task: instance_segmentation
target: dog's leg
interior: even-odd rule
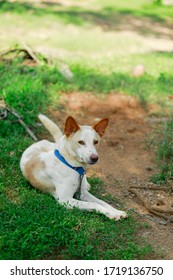
[[[100,204],[92,202],[83,201],[74,199],[75,198],[63,199],[59,199],[58,197],[57,201],[61,204],[63,205],[68,209],[73,209],[71,208],[76,207],[82,210],[92,211],[94,210],[103,214],[109,218],[112,219],[118,220],[121,218],[117,215],[115,215],[114,211],[111,211],[111,209],[106,208]],[[54,197],[56,198],[55,194]]]
[[[118,210],[113,207],[105,202],[99,199],[92,195],[87,191],[85,189],[85,192],[82,192],[81,195],[81,200],[91,203],[94,203],[103,207],[109,211],[112,211],[110,212],[114,213],[114,217],[116,220],[120,220],[119,219],[127,217],[127,214],[123,211]]]
[[[88,192],[88,186],[89,184],[86,177],[84,177],[82,184],[81,193],[81,197],[80,195],[81,200],[89,202],[98,204],[112,212],[114,212],[115,218],[115,219],[120,220],[118,219],[123,218],[127,217],[127,214],[123,211],[118,210],[113,207],[107,203],[97,198]]]

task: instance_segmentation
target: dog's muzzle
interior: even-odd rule
[[[90,160],[90,164],[95,164],[98,160],[98,156],[93,154],[92,156],[91,154]]]

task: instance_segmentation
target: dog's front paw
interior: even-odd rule
[[[120,211],[116,210],[118,211],[114,212],[115,213],[110,215],[110,219],[114,219],[118,221],[119,220],[122,218],[127,218],[128,217],[127,213],[123,211]]]

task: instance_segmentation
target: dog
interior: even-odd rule
[[[33,144],[25,150],[21,158],[20,165],[21,170],[24,176],[30,183],[34,187],[45,192],[51,193],[58,202],[69,209],[75,207],[84,210],[92,211],[94,210],[103,214],[108,218],[118,220],[127,217],[127,214],[123,211],[119,211],[103,201],[90,194],[88,190],[90,186],[87,180],[85,172],[88,166],[95,164],[98,160],[98,155],[97,148],[101,139],[105,132],[108,122],[108,118],[103,119],[92,126],[80,126],[73,117],[69,116],[65,121],[64,134],[56,124],[47,117],[45,115],[39,114],[39,118],[42,123],[51,134],[54,137],[55,143],[43,140]],[[73,197],[78,190],[79,196],[79,200]]]

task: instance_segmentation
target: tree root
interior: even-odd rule
[[[173,222],[173,210],[171,209],[161,209],[157,207],[153,206],[151,206],[145,201],[144,200],[142,196],[134,189],[136,188],[130,187],[129,190],[131,193],[135,194],[135,195],[139,200],[142,205],[151,213],[158,216],[163,218],[167,220],[168,219],[170,219],[171,222]]]

